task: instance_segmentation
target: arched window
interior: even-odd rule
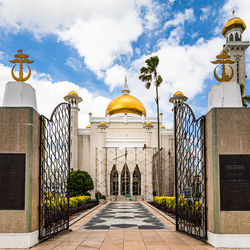
[[[110,174],[110,195],[118,195],[118,172],[115,165],[113,165],[112,170]]]
[[[232,41],[233,41],[233,34],[230,34],[229,40]]]
[[[240,41],[240,39],[238,33],[236,31],[235,37],[235,41]]]
[[[138,166],[137,164],[133,173],[133,195],[141,195],[141,174]]]
[[[131,194],[130,193],[130,173],[127,165],[125,164],[122,171],[121,176],[121,195]]]

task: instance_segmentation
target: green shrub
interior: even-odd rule
[[[102,199],[106,200],[106,196],[105,195],[101,195],[100,198],[101,199]]]
[[[90,175],[86,171],[76,170],[76,171],[72,169],[70,173],[69,183],[68,188],[68,195],[69,193],[70,197],[74,197],[78,196],[85,195],[87,194],[89,190],[93,190],[94,188],[93,181]]]
[[[61,207],[63,207],[67,206],[68,202],[67,198],[61,198],[57,199],[57,195],[50,192],[47,192],[45,196],[45,203],[44,201],[47,210],[49,210],[49,212],[53,212],[59,210],[60,210]],[[70,197],[69,200],[69,207],[76,207],[84,204],[91,201],[91,197],[89,196],[78,196],[76,197]]]
[[[201,215],[202,209],[202,202],[200,201],[192,201],[188,199],[186,199],[182,196],[178,197],[178,201],[177,204],[179,209],[188,213],[191,213],[195,215]],[[176,209],[176,199],[175,197],[161,196],[155,196],[153,199],[154,202],[161,205],[166,207],[167,208],[171,211]]]

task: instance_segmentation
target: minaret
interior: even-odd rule
[[[188,97],[184,96],[182,92],[181,91],[177,91],[169,100],[169,102],[173,103],[174,107],[175,106],[178,104],[186,102],[188,99]]]
[[[68,102],[71,106],[71,133],[70,150],[71,148],[70,158],[71,168],[75,169],[76,171],[78,168],[78,113],[80,109],[78,107],[78,103],[82,102],[82,98],[78,96],[78,94],[74,91],[70,91],[69,94],[64,97],[64,100]]]
[[[234,73],[234,75],[230,82],[237,82],[238,84],[242,84],[244,85],[244,89],[243,96],[247,95],[246,94],[246,83],[245,60],[245,52],[247,48],[248,48],[250,44],[249,41],[243,41],[242,39],[242,35],[244,31],[246,28],[246,26],[244,22],[241,18],[235,16],[235,12],[233,11],[233,15],[231,19],[227,21],[222,31],[223,36],[226,38],[226,43],[224,46],[223,50],[227,50],[227,54],[231,56],[231,60],[235,61],[235,62],[232,66]],[[228,72],[229,75],[232,72]]]

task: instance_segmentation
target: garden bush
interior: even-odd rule
[[[177,203],[177,210],[176,209],[176,198],[174,197],[160,196],[155,196],[153,200],[153,205],[159,209],[165,212],[176,215],[178,211],[178,217],[191,221],[197,225],[199,225],[201,221],[202,209],[202,202],[200,201],[192,201],[183,197],[179,197]]]
[[[58,210],[60,210],[62,207],[67,206],[68,202],[67,198],[66,197],[58,199],[58,195],[50,192],[46,192],[45,199],[45,204],[47,209],[51,212]],[[89,196],[77,196],[75,197],[70,197],[69,200],[69,207],[75,207],[83,205],[91,201],[91,197]]]
[[[89,190],[93,190],[94,188],[93,180],[92,179],[90,175],[86,171],[76,170],[76,171],[72,169],[70,173],[69,184],[67,188],[68,190],[68,195],[69,193],[70,197],[74,197],[78,196],[85,195],[87,194]]]

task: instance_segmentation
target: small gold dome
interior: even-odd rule
[[[165,126],[163,125],[161,125],[161,129],[165,129]]]
[[[101,123],[100,121],[100,125],[106,125],[106,122],[102,121]]]
[[[91,128],[91,125],[87,125],[86,128]]]
[[[117,97],[110,102],[106,110],[106,115],[113,115],[119,113],[133,113],[142,116],[143,114],[146,115],[146,111],[145,108],[141,102],[136,98],[135,97],[128,94],[124,94],[122,95]]]
[[[183,93],[181,91],[177,91],[174,95],[174,97],[177,96],[183,96]]]
[[[145,122],[145,125],[151,125],[151,122]]]
[[[226,23],[222,31],[223,36],[225,36],[226,32],[231,29],[234,28],[238,27],[240,28],[244,31],[246,29],[246,25],[242,19],[238,17],[234,17],[232,18],[226,22]]]
[[[73,95],[78,96],[77,92],[73,91],[70,91],[68,95]]]

